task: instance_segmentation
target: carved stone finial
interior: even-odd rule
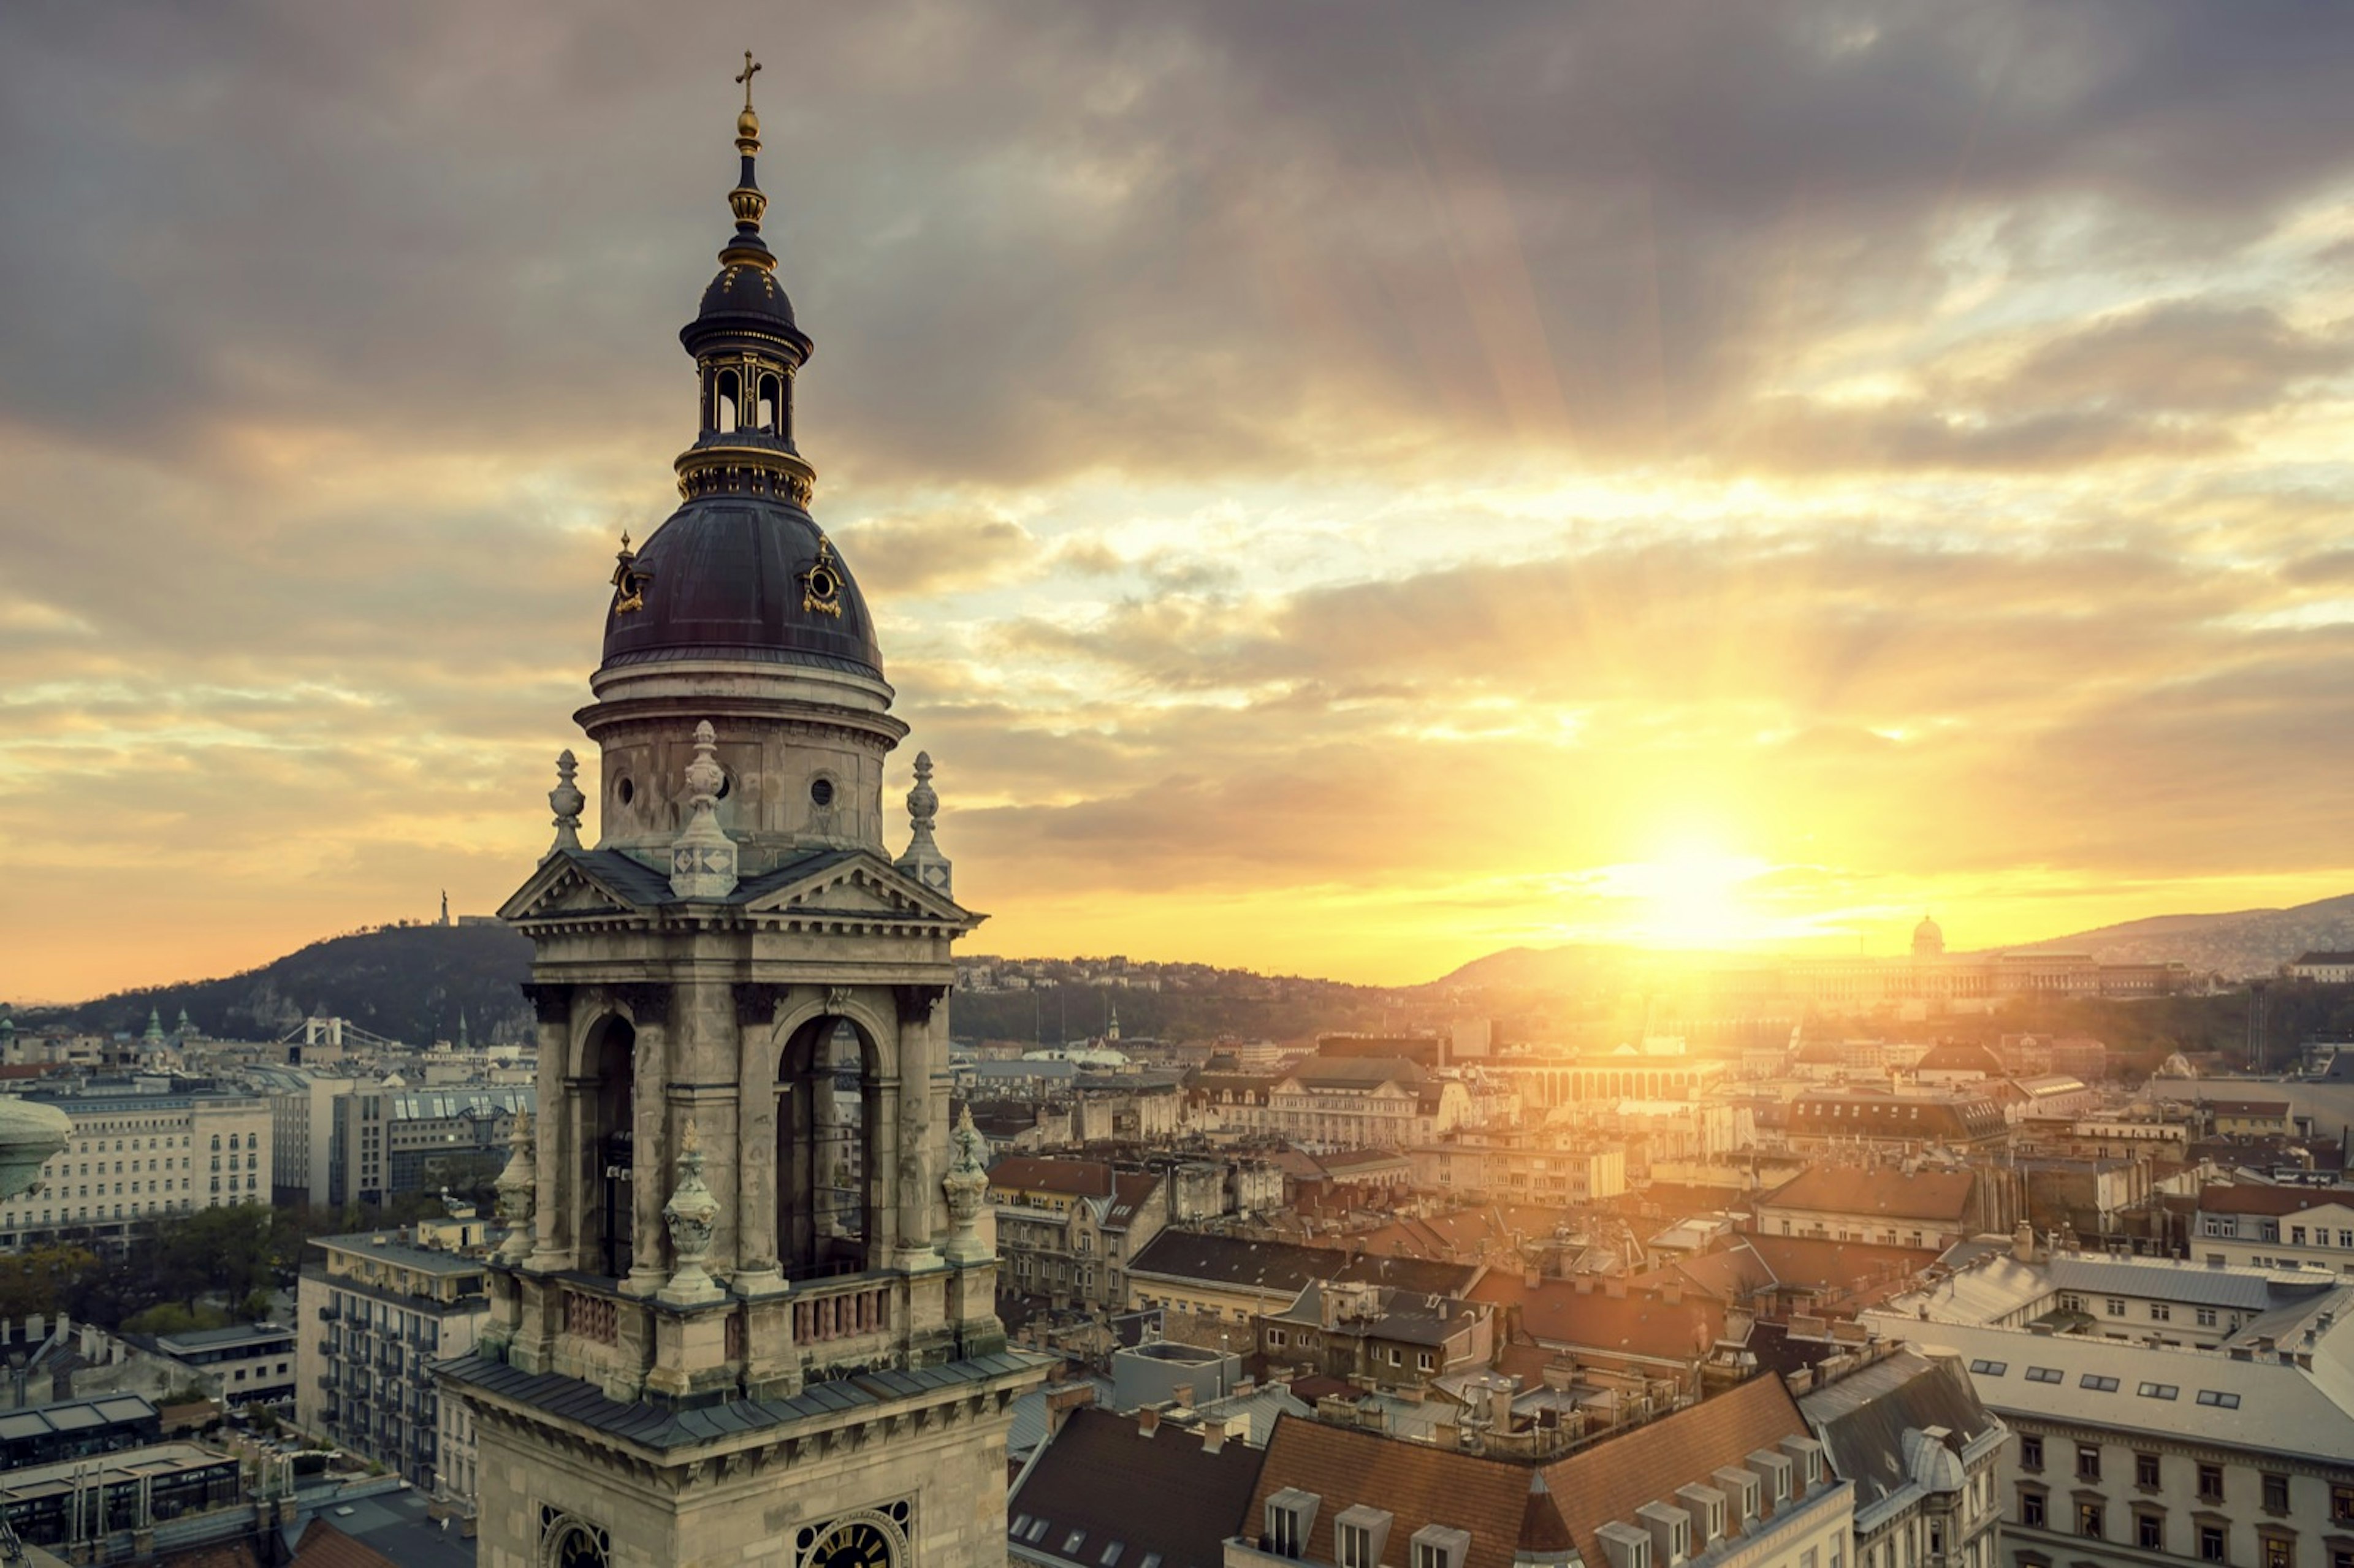
[[[989,1187],[985,1163],[986,1141],[974,1124],[969,1102],[960,1107],[959,1117],[949,1137],[951,1155],[949,1169],[941,1182],[950,1216],[950,1234],[941,1255],[952,1265],[964,1266],[990,1261],[994,1255],[978,1235],[978,1221]]]
[[[705,1162],[696,1124],[690,1118],[681,1131],[677,1184],[663,1213],[670,1235],[676,1265],[669,1281],[658,1294],[658,1299],[672,1305],[695,1305],[722,1299],[724,1293],[703,1266],[711,1247],[719,1205],[700,1174]]]
[[[933,837],[940,800],[930,783],[934,767],[928,752],[919,752],[915,760],[916,783],[905,799],[913,826],[910,845],[896,863],[898,868],[928,888],[944,895],[952,896],[952,864],[939,851]]]
[[[531,1112],[519,1110],[514,1119],[509,1139],[510,1159],[495,1181],[498,1213],[509,1229],[497,1255],[504,1263],[520,1264],[533,1251],[533,1224],[535,1185],[535,1164]]]
[[[578,851],[582,847],[578,833],[586,799],[575,782],[578,763],[574,754],[568,747],[560,753],[556,762],[559,783],[547,795],[554,815],[553,821],[557,833],[553,845],[543,860],[567,850]],[[445,895],[444,924],[448,924]]]
[[[674,895],[682,899],[716,899],[726,897],[737,885],[737,846],[718,825],[716,816],[716,799],[726,777],[716,757],[716,730],[708,720],[699,722],[695,732],[695,758],[684,772],[689,792],[690,821],[673,844],[670,884]]]

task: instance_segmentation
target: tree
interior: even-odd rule
[[[31,1247],[22,1253],[0,1257],[0,1319],[19,1319],[36,1313],[50,1318],[65,1304],[76,1282],[100,1269],[100,1258],[90,1251],[69,1245],[50,1245]]]

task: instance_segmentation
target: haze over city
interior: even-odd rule
[[[1899,951],[1924,911],[1972,949],[2158,913],[2288,904],[2345,891],[2354,554],[2344,546],[2354,313],[2354,12],[2171,6],[1370,6],[1343,30],[1300,8],[882,5],[797,12],[762,80],[769,239],[814,354],[796,397],[821,518],[874,605],[901,715],[939,765],[940,832],[987,952],[1122,951],[1408,984],[1502,946],[1583,940]],[[0,506],[13,578],[0,607],[0,818],[14,915],[0,993],[60,998],[240,969],[351,926],[497,906],[546,846],[551,765],[583,703],[620,532],[642,538],[674,506],[668,460],[693,438],[674,332],[709,270],[730,164],[705,79],[742,49],[744,10],[16,6],[0,22]]]

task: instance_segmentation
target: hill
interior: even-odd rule
[[[2309,949],[2354,949],[2354,895],[2344,895],[2290,907],[2151,916],[1994,951],[2086,953],[2104,962],[2181,961],[2196,972],[2214,972],[2234,979],[2267,974]],[[1472,960],[1434,982],[1431,987],[1537,991],[1575,990],[1611,977],[1644,955],[1637,948],[1599,945],[1571,945],[1548,948],[1511,948]],[[1725,956],[1696,952],[1677,956],[1691,964],[1705,964]]]
[[[455,1036],[462,1011],[472,1039],[524,1041],[531,1037],[531,1013],[517,987],[527,976],[531,944],[517,933],[502,925],[388,927],[325,939],[248,972],[219,979],[133,990],[72,1006],[23,1010],[19,1023],[66,1022],[77,1028],[103,1033],[143,1028],[152,1007],[168,1029],[183,1008],[206,1033],[224,1039],[276,1039],[313,1013],[344,1017],[376,1033],[417,1045]]]
[[[2285,908],[2252,909],[2221,914],[2164,916],[2105,927],[2023,947],[2013,950],[2084,952],[2110,962],[2181,960],[2195,970],[2218,972],[2234,978],[2268,973],[2307,950],[2354,948],[2354,895],[2344,895]]]

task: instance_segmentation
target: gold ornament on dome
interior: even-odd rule
[[[630,536],[625,531],[621,535],[621,546],[617,555],[617,565],[610,580],[617,592],[611,613],[620,614],[637,611],[643,608],[643,588],[652,574],[635,567],[635,554],[631,548]]]
[[[799,575],[804,589],[802,607],[805,612],[827,614],[838,618],[842,615],[841,593],[844,578],[841,567],[833,554],[830,540],[822,533],[819,537],[819,553],[814,561]]]

